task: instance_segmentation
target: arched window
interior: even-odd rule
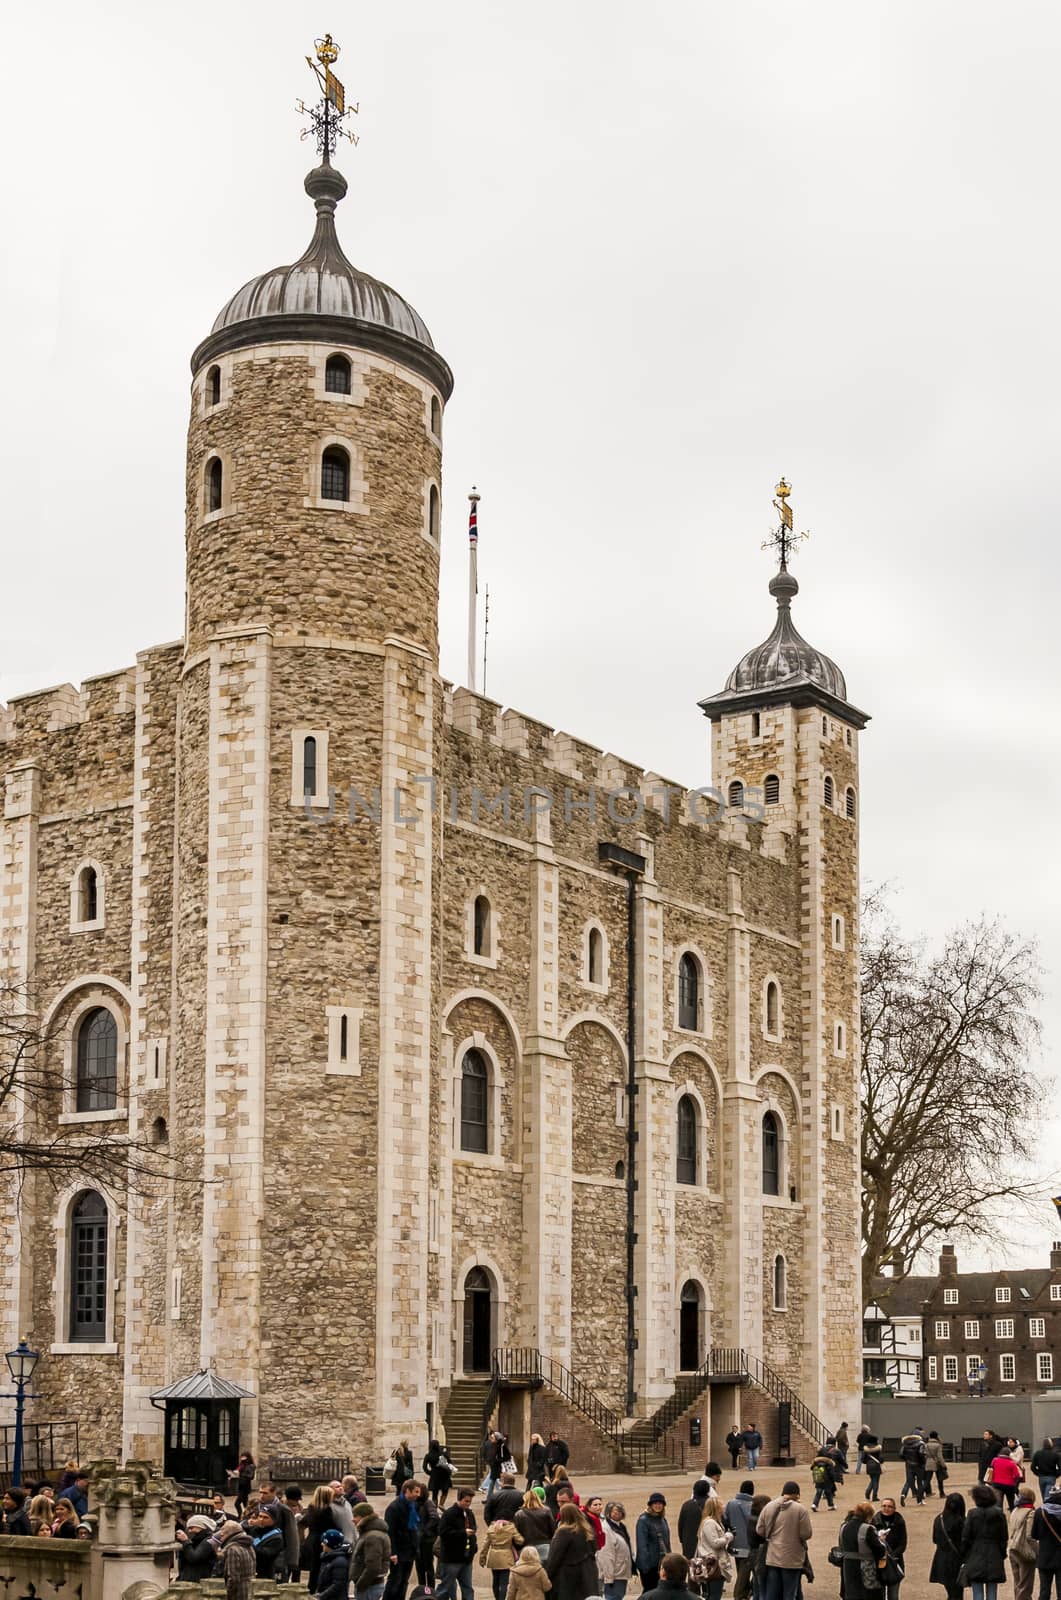
[[[101,1006],[88,1012],[81,1021],[77,1036],[76,1111],[83,1112],[114,1110],[117,1103],[117,1026],[111,1012]]]
[[[350,460],[348,452],[342,447],[333,445],[325,449],[322,456],[321,477],[321,499],[346,502],[349,498]]]
[[[697,1031],[699,1027],[700,1011],[700,968],[696,957],[689,952],[682,954],[679,964],[678,977],[678,1026],[683,1029]]]
[[[215,365],[208,370],[205,389],[207,406],[212,407],[217,406],[221,399],[221,374],[219,366]]]
[[[831,775],[826,775],[824,779],[823,788],[823,803],[827,808],[832,809],[834,805],[834,782]]]
[[[587,977],[590,984],[602,986],[604,982],[604,951],[603,936],[599,928],[591,927],[588,932],[587,949]]]
[[[491,956],[491,913],[490,902],[485,895],[480,894],[475,897],[473,912],[473,954],[487,958]]]
[[[682,1095],[677,1104],[676,1179],[679,1184],[696,1185],[698,1176],[697,1169],[697,1108],[691,1095]]]
[[[439,438],[441,434],[442,418],[442,409],[441,404],[437,396],[432,396],[430,407],[431,431]]]
[[[762,1192],[767,1195],[776,1196],[780,1195],[780,1143],[778,1122],[774,1113],[767,1111],[762,1118]]]
[[[780,793],[780,780],[778,774],[767,774],[764,781],[764,800],[766,805],[775,805],[779,803]]]
[[[744,801],[744,788],[743,783],[739,780],[732,780],[728,787],[728,803],[731,808],[739,809],[743,807]]]
[[[856,816],[856,795],[853,787],[848,786],[845,791],[845,813],[847,818],[853,820]]]
[[[215,456],[209,462],[207,482],[207,508],[210,513],[220,510],[222,506],[223,488],[223,469],[221,460]]]
[[[832,945],[834,949],[842,951],[845,947],[845,920],[841,914],[832,914]]]
[[[351,392],[351,366],[349,361],[344,355],[334,354],[326,360],[325,375],[325,392],[349,395]]]
[[[106,1336],[107,1284],[107,1208],[102,1196],[94,1191],[85,1191],[77,1199],[71,1211],[69,1228],[70,1296],[69,1338],[71,1342],[102,1342]]]
[[[317,739],[311,735],[304,738],[303,749],[303,795],[314,796],[317,791]]]
[[[703,1342],[702,1331],[704,1319],[704,1311],[702,1290],[696,1282],[689,1280],[681,1287],[679,1305],[679,1369],[684,1372],[695,1371],[700,1368],[703,1358]]]
[[[844,1055],[846,1046],[846,1032],[844,1023],[841,1021],[836,1021],[834,1031],[834,1050],[836,1055]]]
[[[78,903],[79,921],[84,922],[91,922],[98,919],[98,877],[95,867],[87,865],[81,869],[78,886]]]
[[[464,1152],[487,1153],[489,1148],[489,1124],[488,1113],[489,1091],[489,1075],[486,1061],[480,1050],[470,1049],[464,1055],[461,1068],[460,1147]]]
[[[772,1037],[777,1038],[780,1032],[780,991],[778,983],[771,979],[767,984],[765,994],[765,1032]]]
[[[429,502],[428,531],[431,539],[437,542],[440,535],[440,498],[438,488],[432,483],[429,489]]]
[[[156,1145],[162,1145],[168,1143],[168,1129],[165,1117],[159,1116],[154,1121],[152,1125],[152,1143]]]
[[[775,1310],[786,1310],[786,1294],[787,1290],[786,1275],[786,1265],[785,1258],[779,1254],[774,1257],[773,1272],[773,1306]]]

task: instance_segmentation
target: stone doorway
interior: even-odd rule
[[[702,1364],[705,1358],[703,1347],[703,1298],[700,1286],[689,1279],[681,1288],[679,1308],[679,1370],[686,1372],[696,1371]]]
[[[495,1308],[494,1286],[487,1271],[479,1266],[471,1268],[464,1281],[463,1322],[463,1344],[462,1363],[464,1372],[467,1376],[490,1373],[494,1346]]]

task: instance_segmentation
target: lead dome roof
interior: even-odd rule
[[[316,228],[306,251],[292,264],[275,267],[249,280],[230,298],[215,319],[210,335],[193,354],[193,371],[222,352],[255,343],[300,340],[346,343],[383,352],[409,364],[436,383],[447,399],[452,388],[452,373],[435,348],[428,328],[418,312],[395,289],[355,267],[342,250],[335,230],[335,209],[347,192],[346,178],[326,160],[306,176],[305,187],[316,207]]]

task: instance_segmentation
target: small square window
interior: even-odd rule
[[[950,1326],[949,1322],[940,1320],[935,1322],[935,1336],[937,1340],[949,1340],[950,1336]]]
[[[907,1341],[909,1345],[914,1346],[920,1345],[921,1341],[921,1331],[919,1327],[911,1326],[907,1331]]]
[[[966,1320],[964,1323],[964,1336],[966,1340],[979,1340],[980,1334],[980,1325],[978,1320]]]
[[[1044,1338],[1046,1334],[1046,1323],[1045,1318],[1035,1317],[1029,1318],[1029,1336],[1032,1338]]]
[[[958,1304],[959,1295],[957,1288],[946,1288],[943,1293],[943,1303],[946,1305],[954,1305]]]
[[[996,1319],[995,1326],[995,1335],[997,1339],[1012,1339],[1014,1336],[1014,1319],[1009,1318],[1005,1319]]]
[[[1051,1284],[1049,1296],[1051,1302],[1061,1302],[1061,1284]]]
[[[1011,1291],[1009,1287],[997,1287],[995,1291],[995,1302],[1001,1304],[1008,1304],[1011,1300]]]

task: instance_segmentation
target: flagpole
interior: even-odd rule
[[[478,542],[477,511],[480,496],[474,484],[468,498],[470,503],[469,522],[469,583],[468,606],[468,687],[474,692],[476,688],[477,596],[477,546]]]

